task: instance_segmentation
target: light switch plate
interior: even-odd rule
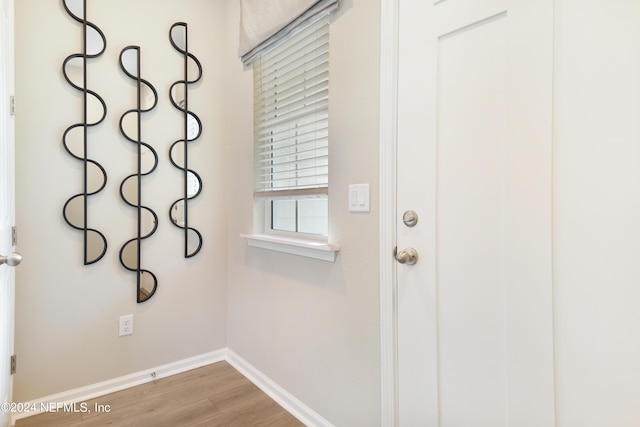
[[[349,185],[349,193],[348,197],[349,203],[349,212],[370,212],[370,191],[369,184],[367,183],[365,184],[353,184]]]

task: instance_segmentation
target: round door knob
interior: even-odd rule
[[[0,265],[5,264],[9,266],[15,266],[19,265],[22,261],[22,255],[19,254],[14,252],[9,254],[5,256],[0,256]]]
[[[407,264],[411,265],[416,264],[418,259],[418,255],[417,251],[413,248],[408,248],[396,253],[395,257],[398,262],[402,264]]]

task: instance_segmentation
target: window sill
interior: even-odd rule
[[[330,262],[335,262],[336,257],[339,250],[339,246],[308,240],[295,239],[269,235],[259,234],[241,234],[240,236],[247,239],[248,245],[254,247],[296,255],[307,257]]]

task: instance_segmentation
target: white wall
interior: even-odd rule
[[[62,221],[62,204],[80,189],[80,165],[64,151],[61,138],[65,129],[80,118],[81,99],[65,82],[60,68],[65,56],[81,50],[79,25],[65,14],[60,2],[16,1],[17,93],[20,112],[17,118],[17,224],[21,233],[18,248],[26,258],[17,273],[16,342],[19,364],[14,393],[15,401],[34,399],[228,346],[322,416],[337,425],[380,425],[378,258],[378,172],[379,2],[344,0],[331,28],[330,240],[342,246],[335,264],[247,247],[239,234],[252,231],[252,71],[244,70],[237,56],[239,9],[237,0],[172,2],[167,0],[90,2],[89,16],[107,36],[107,53],[89,66],[89,87],[103,96],[109,108],[106,121],[90,133],[91,157],[101,162],[109,174],[107,187],[91,200],[90,221],[110,239],[106,259],[88,267],[81,264],[81,234]],[[143,138],[155,147],[161,159],[157,172],[144,180],[143,201],[157,211],[161,222],[157,233],[143,244],[143,264],[159,276],[159,289],[150,302],[135,304],[135,276],[119,265],[119,247],[134,234],[134,214],[118,197],[119,182],[135,168],[132,146],[118,134],[118,119],[133,103],[132,85],[117,68],[119,51],[128,44],[142,45],[142,76],[154,84],[160,95],[160,105],[143,119]],[[167,99],[169,85],[180,76],[179,58],[168,42],[168,28],[176,21],[189,22],[190,49],[201,60],[205,75],[190,95],[190,107],[203,119],[204,135],[193,145],[191,166],[201,174],[204,184],[203,194],[191,204],[191,221],[204,235],[203,252],[188,261],[181,257],[181,234],[168,221],[168,208],[180,191],[180,174],[168,163],[168,146],[179,137],[180,120]],[[347,185],[354,183],[371,183],[371,213],[350,214],[347,210]],[[117,337],[118,316],[131,313],[135,316],[135,334],[130,337]]]
[[[82,267],[81,235],[62,220],[62,206],[69,197],[81,191],[81,163],[67,155],[62,144],[63,131],[81,118],[81,97],[66,84],[60,69],[66,56],[81,51],[81,27],[64,12],[61,1],[16,0],[16,91],[19,107],[17,118],[17,225],[19,229],[18,249],[25,258],[16,275],[16,350],[19,362],[14,391],[15,401],[29,400],[226,347],[226,165],[223,111],[225,107],[222,54],[224,50],[225,2],[202,0],[154,0],[89,2],[89,19],[98,25],[107,37],[107,53],[89,66],[89,87],[104,97],[108,110],[106,121],[90,132],[90,156],[100,162],[108,172],[107,188],[90,200],[90,222],[108,237],[109,249],[102,262]],[[122,113],[136,105],[132,82],[118,68],[119,51],[131,43],[142,46],[142,77],[153,83],[159,94],[159,106],[143,117],[143,139],[153,145],[161,159],[157,171],[143,179],[143,203],[153,208],[161,219],[157,233],[143,242],[143,265],[158,275],[158,291],[149,302],[135,304],[135,276],[119,264],[118,253],[123,243],[135,235],[134,211],[119,198],[119,186],[124,177],[135,172],[134,146],[119,135],[118,122]],[[205,237],[201,253],[186,261],[182,256],[182,233],[168,222],[169,205],[181,196],[182,174],[168,162],[169,145],[180,137],[182,119],[167,99],[170,83],[181,78],[182,61],[168,41],[169,26],[178,21],[188,22],[190,49],[203,64],[204,76],[190,94],[190,107],[203,121],[203,135],[193,145],[190,166],[200,173],[204,183],[202,194],[190,204],[190,221]],[[133,313],[134,317],[134,336],[118,338],[118,316]]]
[[[252,71],[244,69],[237,59],[238,7],[236,0],[228,0],[229,50],[225,60],[228,64],[229,162],[235,169],[229,175],[229,209],[228,213],[229,271],[229,347],[326,419],[338,426],[374,426],[380,424],[380,405],[378,231],[378,115],[380,2],[343,0],[339,12],[331,24],[330,85],[330,241],[342,246],[336,262],[330,263],[248,247],[239,234],[252,231],[252,176],[248,172],[252,166]],[[350,215],[347,208],[347,184],[371,183],[371,213]]]
[[[629,427],[640,425],[640,308],[640,30],[640,5],[637,1],[589,2],[574,0],[556,0],[555,112],[554,229],[557,425],[562,426],[598,427],[603,426]]]

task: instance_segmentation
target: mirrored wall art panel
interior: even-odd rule
[[[136,145],[137,153],[135,160],[136,171],[124,179],[120,187],[120,195],[126,204],[136,209],[137,213],[137,231],[136,236],[126,242],[122,247],[120,253],[121,264],[128,270],[136,273],[136,298],[138,303],[146,301],[153,296],[157,288],[157,278],[152,272],[141,267],[142,251],[142,240],[149,238],[157,230],[158,218],[155,212],[142,204],[142,182],[143,176],[148,175],[156,169],[158,162],[157,152],[148,144],[142,141],[142,114],[151,110],[157,105],[158,98],[155,88],[147,81],[141,78],[140,46],[128,46],[121,51],[120,58],[120,67],[128,77],[134,80],[136,89],[135,95],[136,107],[125,112],[120,119],[120,130],[125,138]]]
[[[169,96],[172,104],[181,114],[183,121],[183,132],[180,139],[174,142],[170,148],[169,155],[171,163],[182,172],[183,180],[183,192],[182,197],[174,202],[170,208],[170,217],[172,224],[184,231],[184,257],[188,258],[197,254],[202,246],[202,236],[199,231],[189,225],[189,201],[199,195],[202,187],[202,181],[199,175],[189,168],[189,147],[202,133],[202,124],[197,115],[190,111],[188,102],[189,86],[199,81],[202,76],[202,68],[198,59],[188,51],[188,37],[187,24],[179,21],[170,27],[169,38],[172,45],[181,56],[183,60],[183,78],[175,82],[171,85]]]
[[[106,118],[106,105],[103,99],[88,87],[88,59],[98,58],[106,50],[106,38],[100,29],[95,25],[87,20],[87,0],[63,0],[63,5],[67,13],[76,21],[81,24],[82,52],[70,55],[63,62],[63,75],[70,86],[82,93],[83,106],[81,122],[69,126],[63,134],[63,144],[67,152],[74,158],[82,162],[82,176],[79,180],[82,192],[74,195],[68,199],[63,208],[63,218],[73,228],[83,233],[83,261],[85,265],[95,263],[104,257],[107,249],[107,240],[101,232],[89,226],[89,217],[88,213],[89,197],[99,192],[105,187],[107,176],[103,167],[96,161],[89,158],[90,144],[88,138],[88,128],[99,124]]]

